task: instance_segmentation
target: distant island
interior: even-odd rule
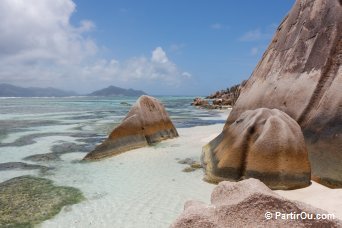
[[[109,86],[109,87],[99,90],[93,92],[87,95],[90,96],[136,96],[147,95],[144,91],[131,89],[124,89],[119,87],[113,86]]]
[[[93,93],[80,95],[73,91],[67,91],[55,88],[49,87],[45,88],[33,87],[21,87],[9,84],[0,84],[0,97],[57,97],[80,96],[135,96],[148,95],[144,91],[131,89],[126,89],[114,86],[110,86],[106,88],[92,92]]]
[[[26,88],[12,85],[10,84],[0,84],[0,97],[60,97],[73,96],[77,96],[78,94],[72,91],[66,91],[50,87],[47,88],[31,87]]]

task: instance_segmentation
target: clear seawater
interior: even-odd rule
[[[200,170],[193,173],[185,173],[181,171],[184,167],[175,160],[190,157],[199,160],[202,146],[206,143],[202,138],[207,138],[211,135],[215,136],[218,124],[223,126],[228,113],[216,110],[207,110],[199,109],[190,105],[194,97],[157,97],[165,106],[172,120],[180,134],[180,138],[164,141],[155,146],[136,150],[108,159],[92,163],[78,163],[81,159],[108,135],[114,127],[120,123],[136,100],[136,97],[68,97],[64,98],[0,98],[0,183],[13,177],[30,174],[50,179],[59,185],[73,186],[80,189],[87,199],[85,202],[69,207],[54,218],[43,223],[42,227],[168,227],[172,221],[181,211],[185,200],[194,197],[198,199],[207,198],[213,186],[201,181],[202,174]],[[39,165],[49,167],[48,171],[27,168],[1,169],[1,164],[9,162],[22,162],[30,165]],[[57,155],[48,158],[44,155]],[[39,156],[32,159],[35,154]]]

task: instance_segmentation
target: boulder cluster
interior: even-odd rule
[[[260,108],[278,109],[286,113],[298,123],[303,131],[311,165],[312,179],[331,187],[342,187],[342,50],[342,5],[340,0],[297,0],[292,9],[279,26],[268,48],[244,87],[226,122],[226,126],[233,124],[245,111]]]
[[[241,93],[226,122],[223,132],[203,149],[206,175],[210,181],[216,182],[220,180],[231,179],[236,180],[251,177],[259,178],[268,184],[270,179],[274,183],[268,185],[272,188],[291,188],[309,185],[310,172],[312,179],[330,187],[342,187],[342,53],[342,6],[338,0],[297,0],[294,6],[278,28],[272,41],[250,78],[241,89]],[[258,166],[250,167],[254,160],[255,165],[260,162]],[[258,108],[267,108],[273,110],[265,111]],[[294,129],[294,122],[298,123]],[[301,135],[303,131],[304,141]],[[288,121],[289,117],[294,120]]]
[[[309,186],[312,179],[330,187],[342,187],[342,14],[342,0],[297,0],[292,9],[279,26],[271,43],[249,79],[242,88],[238,98],[228,118],[221,134],[203,147],[202,162],[205,172],[205,180],[219,184],[213,191],[210,206],[194,201],[186,202],[183,214],[171,225],[178,228],[191,227],[342,227],[342,222],[337,219],[316,219],[316,215],[329,213],[301,203],[285,199],[268,189],[291,189]],[[209,98],[219,97],[220,93],[215,94]],[[240,182],[226,182],[225,180],[234,181]],[[276,219],[276,212],[280,213]]]
[[[191,105],[196,106],[203,108],[210,109],[219,109],[230,108],[234,105],[240,94],[241,89],[247,81],[243,81],[241,84],[235,85],[225,90],[217,91],[210,95],[204,98],[196,97],[191,104]]]

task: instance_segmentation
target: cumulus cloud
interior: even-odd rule
[[[152,56],[152,62],[159,63],[165,63],[169,62],[168,58],[167,58],[166,54],[162,48],[161,47],[157,47],[154,51],[153,49]]]
[[[39,0],[2,0],[0,7],[0,46],[1,60],[5,61],[9,64],[14,63],[25,63],[50,62],[55,63],[74,62],[80,62],[85,56],[92,55],[97,52],[97,47],[94,41],[81,35],[95,26],[91,21],[82,21],[80,27],[75,27],[71,25],[69,20],[71,15],[75,9],[75,4],[69,0],[57,0],[53,1]]]
[[[165,51],[160,47],[156,47],[149,58],[143,56],[130,58],[126,60],[106,59],[100,58],[98,45],[94,39],[89,37],[96,26],[91,20],[82,20],[77,26],[70,23],[70,16],[75,12],[76,6],[72,0],[55,0],[51,1],[41,0],[2,0],[0,6],[0,83],[4,82],[24,86],[52,86],[82,91],[80,87],[84,87],[83,91],[89,89],[90,90],[96,85],[100,86],[108,84],[127,85],[139,85],[160,83],[160,87],[167,86],[178,86],[181,82],[190,78],[191,74],[181,71],[168,57]]]
[[[165,86],[171,86],[176,87],[180,85],[183,81],[191,78],[191,74],[180,70],[174,63],[169,60],[165,52],[161,47],[158,47],[153,50],[150,58],[143,57],[134,57],[125,61],[121,62],[114,59],[110,60],[106,60],[104,59],[100,60],[93,65],[87,66],[83,69],[83,75],[90,77],[93,75],[99,75],[99,80],[108,82],[115,81],[121,84],[129,83],[129,85],[158,84],[162,87]]]

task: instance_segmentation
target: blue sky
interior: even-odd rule
[[[163,1],[149,0],[145,1],[89,0],[21,0],[15,1],[3,0],[0,5],[0,83],[9,83],[22,86],[51,86],[86,93],[111,85],[144,90],[150,94],[179,95],[204,95],[236,84],[248,78],[270,42],[276,28],[291,8],[295,0],[272,1],[268,0],[250,1],[227,1],[222,0],[208,1],[183,0]]]

